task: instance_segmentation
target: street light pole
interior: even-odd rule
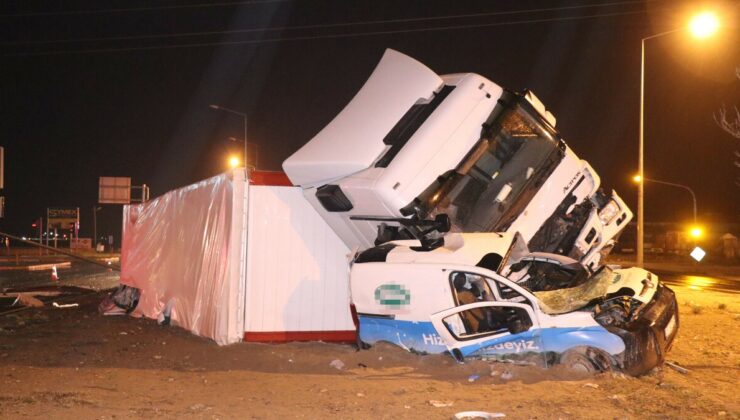
[[[640,102],[639,141],[639,148],[638,169],[640,178],[645,180],[644,167],[644,102],[645,80],[645,41],[687,29],[691,31],[694,37],[702,39],[711,36],[719,27],[719,20],[710,12],[704,12],[697,15],[690,21],[688,26],[674,29],[646,37],[641,39],[641,67]],[[637,266],[642,267],[644,262],[644,185],[641,181],[638,187],[637,256]]]
[[[244,139],[244,164],[246,170],[248,166],[247,164],[248,160],[247,151],[247,147],[248,121],[247,114],[227,108],[214,104],[208,105],[211,109],[224,111],[230,113],[243,117]]]
[[[650,182],[664,185],[671,186],[683,189],[687,191],[691,194],[693,202],[693,220],[695,226],[697,222],[697,203],[696,196],[693,190],[689,187],[685,185],[664,181],[647,178],[640,178],[645,182]],[[640,186],[642,186],[643,182],[640,182]]]
[[[102,209],[102,207],[94,206],[93,207],[93,212],[94,230],[94,234],[93,243],[92,245],[94,250],[97,250],[97,212]]]

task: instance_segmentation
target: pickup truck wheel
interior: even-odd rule
[[[587,374],[591,374],[609,370],[609,366],[608,362],[598,351],[590,349],[572,349],[565,352],[560,359],[560,364],[575,372]]]

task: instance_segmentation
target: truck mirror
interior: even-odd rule
[[[435,216],[435,222],[436,230],[441,233],[445,233],[450,231],[451,227],[451,223],[450,219],[448,215],[444,213]]]

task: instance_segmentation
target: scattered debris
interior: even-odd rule
[[[674,384],[667,382],[662,382],[658,383],[658,386],[664,388],[674,388],[675,386]]]
[[[583,387],[587,387],[595,389],[598,389],[599,387],[599,385],[597,384],[591,383],[587,383],[583,385]]]
[[[364,368],[368,368],[366,367],[368,366],[363,363],[358,363],[358,367]]]
[[[163,356],[159,355],[154,355],[153,358],[159,360],[160,358],[161,360]]]
[[[432,406],[438,408],[451,407],[454,403],[451,401],[429,400],[428,403]]]
[[[30,294],[20,293],[17,297],[16,302],[24,306],[29,307],[43,307],[44,305],[42,301]]]
[[[718,305],[718,309],[722,310],[726,309],[726,305],[725,303],[721,303]]]
[[[53,302],[53,306],[56,308],[68,308],[79,307],[79,304],[77,303],[65,304],[61,304],[61,305],[56,302]]]
[[[513,376],[514,376],[512,372],[508,370],[505,370],[501,375],[501,379],[505,380],[509,380],[513,378]]]
[[[365,397],[365,394],[361,392],[359,392],[355,395],[358,397]]]
[[[682,374],[687,374],[691,371],[673,362],[666,361],[665,364],[670,368]]]
[[[697,315],[701,313],[703,308],[700,305],[696,304],[692,304],[691,307],[692,313]]]
[[[119,285],[117,289],[101,301],[98,307],[98,311],[103,315],[123,315],[130,314],[135,309],[138,304],[140,294],[140,290],[136,288],[123,285]]]
[[[474,382],[480,378],[480,376],[476,374],[475,374],[468,376],[468,382]]]
[[[345,363],[338,359],[336,359],[331,362],[330,361],[330,366],[335,368],[339,370],[341,370],[345,367]]]
[[[498,413],[479,411],[466,411],[460,412],[455,414],[453,418],[462,420],[465,419],[485,419],[502,418],[507,416],[502,413]]]

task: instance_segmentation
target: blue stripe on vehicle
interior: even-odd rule
[[[561,353],[576,346],[587,346],[600,349],[612,355],[621,354],[626,348],[621,338],[609,332],[601,326],[554,328],[534,329],[518,334],[505,336],[466,346],[460,346],[463,356],[491,356],[532,352],[550,352]],[[368,344],[372,344],[383,341],[392,343],[408,350],[427,353],[441,353],[448,350],[431,322],[408,321],[360,316],[360,339]]]
[[[359,330],[360,339],[365,343],[372,344],[383,341],[392,343],[408,350],[426,353],[441,353],[447,350],[444,342],[439,335],[431,322],[423,322],[396,320],[383,318],[367,317],[359,315],[359,320],[360,323]]]

